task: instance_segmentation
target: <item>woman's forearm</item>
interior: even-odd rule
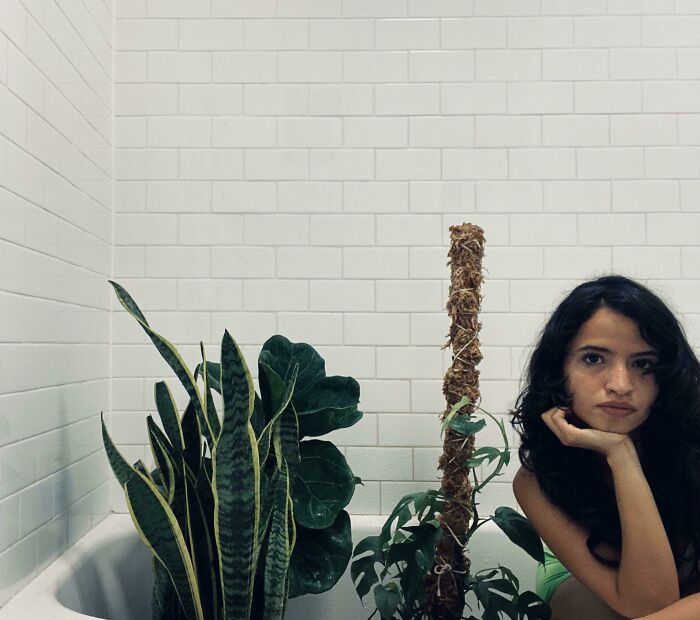
[[[652,493],[641,466],[634,443],[630,440],[623,443],[606,458],[613,478],[622,531],[622,548],[617,580],[618,593],[628,608],[638,605],[638,610],[631,614],[637,616],[647,615],[671,605],[680,599],[678,577],[671,546]]]
[[[700,593],[690,595],[677,601],[671,605],[657,612],[635,619],[638,620],[697,620],[700,616]]]

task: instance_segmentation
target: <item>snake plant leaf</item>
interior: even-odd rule
[[[160,381],[155,384],[154,391],[156,406],[164,429],[174,453],[177,457],[181,456],[184,449],[184,439],[178,413],[177,408],[167,385],[164,381]]]
[[[311,593],[316,594],[324,592],[332,588],[344,573],[352,554],[351,520],[347,511],[341,510],[330,527],[323,529],[308,529],[297,524],[298,532],[291,559],[289,598],[294,598],[303,594]]]
[[[120,485],[123,486],[134,475],[135,471],[128,463],[113,443],[105,425],[103,412],[100,412],[103,442],[110,466]]]
[[[160,492],[162,493],[163,497],[167,499],[169,492],[168,486],[165,483],[164,477],[161,472],[159,468],[155,468],[149,473],[145,470],[145,466],[142,468],[138,468],[139,471],[151,479]],[[133,465],[136,467],[136,464]]]
[[[293,487],[294,512],[297,523],[307,528],[317,529],[329,527],[335,520],[338,514],[351,500],[354,490],[354,478],[345,458],[333,443],[315,439],[301,442],[299,446],[301,457]]]
[[[152,620],[172,620],[174,616],[173,610],[180,606],[174,586],[167,570],[161,562],[153,555],[152,560],[153,575],[154,579],[152,593]]]
[[[197,500],[201,505],[210,541],[212,546],[211,555],[212,568],[215,572],[215,582],[212,587],[217,597],[217,610],[222,606],[222,595],[219,577],[219,558],[218,549],[216,543],[214,518],[215,510],[213,491],[212,485],[207,477],[204,466],[202,467],[195,481],[195,489]],[[194,474],[187,466],[188,473],[194,478]],[[214,620],[219,620],[218,614]]]
[[[169,446],[164,445],[163,440],[166,438],[149,415],[147,419],[148,425],[149,439],[153,448],[154,457],[157,453],[159,460],[164,463],[165,469],[168,473],[170,483],[168,490],[167,501],[173,512],[188,544],[188,550],[191,550],[190,541],[189,522],[187,512],[187,503],[184,474],[182,468],[184,464],[182,459],[178,460],[172,453]]]
[[[169,459],[164,446],[159,440],[153,427],[157,428],[150,414],[147,418],[148,431],[151,448],[157,468],[163,479],[163,483],[167,490],[165,496],[167,501],[171,506],[175,495],[176,475],[174,470],[172,461]]]
[[[155,484],[156,479],[152,473],[150,473],[141,459],[138,459],[133,465],[134,470],[140,473],[150,480]],[[165,485],[162,474],[157,467],[153,472],[157,473],[160,479],[163,484],[164,489],[163,490],[166,495],[168,493],[165,489]]]
[[[221,426],[218,414],[210,387],[207,385],[205,388],[205,393],[207,396],[207,416],[214,433],[215,438],[217,438],[220,432]]]
[[[296,521],[294,518],[294,509],[293,500],[291,496],[288,497],[289,509],[289,513],[292,517],[289,521],[289,526],[291,545],[292,550],[293,550],[297,540],[297,526]],[[291,478],[290,480],[290,489],[291,487]]]
[[[225,620],[236,620],[250,616],[258,554],[260,467],[257,443],[250,419],[254,403],[254,388],[252,378],[239,348],[229,333],[225,331],[221,345],[221,384],[223,400],[223,425],[212,456],[215,511],[215,530],[219,556]]]
[[[181,425],[183,435],[184,447],[183,458],[195,476],[198,476],[201,465],[202,458],[201,453],[202,445],[199,420],[196,416],[194,406],[191,400],[186,408],[182,418]]]
[[[124,486],[127,505],[135,526],[141,538],[166,568],[172,580],[179,599],[187,616],[195,620],[204,620],[199,594],[197,576],[187,550],[187,546],[181,529],[173,512],[150,480],[137,472]]]
[[[289,598],[290,580],[290,574],[288,571],[285,581],[285,591],[284,600],[283,613],[283,617],[286,617]]]
[[[271,522],[274,505],[274,493],[281,470],[274,466],[261,469],[260,490],[260,521],[258,535],[258,545],[262,548]]]
[[[261,399],[264,411],[266,424],[269,424],[276,414],[286,407],[291,396],[291,392],[288,388],[287,384],[266,362],[258,361],[258,379],[260,387]],[[298,373],[298,364],[296,367]]]
[[[260,396],[256,392],[255,397],[253,413],[251,417],[251,421],[256,437],[260,437],[265,425],[265,418],[263,406]]]
[[[287,408],[283,413],[280,419],[279,430],[280,445],[282,453],[289,466],[291,477],[296,477],[298,466],[301,460],[299,446],[299,424],[298,417],[293,408]]]
[[[203,375],[204,389],[203,387],[204,402],[204,409],[206,413],[208,423],[211,429],[215,442],[220,432],[220,423],[213,399],[208,381],[208,373],[204,371]],[[200,342],[200,347],[203,361],[201,362],[206,370],[207,362],[204,347],[202,342]]]
[[[152,416],[148,415],[146,419],[147,421],[147,428],[148,432],[158,439],[171,460],[175,470],[178,471],[181,469],[177,464],[177,459],[172,445],[165,434],[156,423]]]
[[[207,374],[207,382],[210,388],[221,394],[220,377],[220,364],[215,362],[207,362],[206,366]],[[195,369],[194,377],[196,379],[203,374],[203,364],[199,363]]]
[[[271,419],[265,417],[264,409],[262,400],[256,392],[255,397],[255,405],[253,408],[253,414],[250,421],[255,431],[255,436],[259,438],[265,425]],[[221,394],[221,365],[214,362],[207,362],[207,381],[211,388]],[[195,379],[202,374],[202,366],[200,363],[195,371]],[[262,376],[258,367],[258,377]]]
[[[199,579],[199,586],[203,612],[206,619],[216,620],[218,613],[218,559],[214,537],[213,520],[210,526],[205,509],[198,495],[196,483],[189,468],[185,465],[187,472],[185,479],[185,492],[190,540],[190,548],[194,551],[193,556],[196,573]]]
[[[113,287],[121,304],[139,323],[156,347],[163,358],[173,370],[184,387],[194,404],[196,414],[201,420],[206,439],[211,449],[213,445],[212,430],[206,422],[203,406],[203,400],[192,373],[181,357],[174,345],[160,335],[151,328],[134,300],[122,286],[110,280]]]
[[[286,617],[289,595],[291,579],[291,568],[287,572],[285,576],[282,617]],[[288,497],[289,510],[292,517],[289,522],[292,553],[296,543],[296,524],[293,515],[293,505],[292,498]],[[291,566],[291,557],[290,559],[290,568]]]
[[[285,580],[289,567],[292,550],[289,539],[288,522],[290,518],[288,497],[290,488],[287,465],[284,461],[274,489],[274,508],[266,552],[264,572],[264,582],[265,604],[263,620],[283,620],[283,612],[285,592]]]
[[[263,408],[267,402],[271,412],[271,416],[260,436],[259,440],[261,463],[265,463],[268,457],[270,442],[270,437],[277,440],[275,448],[279,468],[282,456],[282,448],[279,436],[280,420],[286,410],[293,416],[293,411],[288,408],[296,383],[298,372],[298,363],[294,366],[290,380],[287,384],[267,365],[259,362]],[[298,455],[291,455],[293,463],[299,463]]]
[[[272,440],[272,436],[274,431],[274,427],[270,428],[267,428],[259,435],[257,437],[260,462],[261,466],[267,463],[270,451],[270,448]]]
[[[360,385],[353,377],[339,376],[327,376],[319,379],[302,391],[295,395],[294,406],[299,416],[300,430],[300,437],[323,435],[336,429],[349,427],[356,423],[363,415],[361,411],[356,411],[360,396]]]

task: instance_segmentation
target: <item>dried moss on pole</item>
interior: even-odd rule
[[[452,364],[446,373],[443,384],[446,406],[442,419],[449,414],[452,407],[465,395],[469,397],[469,404],[462,408],[456,415],[470,415],[474,410],[474,403],[479,401],[479,372],[476,367],[482,359],[478,337],[481,324],[478,320],[481,302],[482,266],[485,239],[481,227],[465,223],[458,226],[450,226],[451,246],[448,254],[451,271],[451,282],[446,309],[452,320],[448,341],[442,348],[452,347]],[[465,581],[469,573],[471,562],[465,555],[462,544],[472,516],[471,497],[473,487],[469,479],[470,469],[463,467],[463,463],[472,456],[474,449],[474,435],[467,438],[447,427],[445,431],[443,450],[438,466],[443,472],[441,487],[443,493],[450,498],[440,519],[444,534],[437,544],[434,564],[426,579],[428,598],[427,612],[429,618],[436,620],[460,620],[464,606]]]

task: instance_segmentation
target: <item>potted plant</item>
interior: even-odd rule
[[[329,590],[345,572],[352,550],[350,517],[345,509],[361,479],[354,476],[342,453],[329,441],[312,438],[355,424],[363,415],[357,408],[360,386],[352,377],[326,376],[324,359],[307,343],[293,343],[278,334],[265,341],[258,359],[260,395],[256,391],[249,368],[235,340],[225,330],[219,363],[208,362],[200,342],[202,361],[192,373],[174,346],[153,329],[129,293],[117,283],[110,281],[122,306],[139,323],[187,391],[189,403],[181,416],[165,381],[155,383],[155,402],[163,430],[150,415],[147,419],[148,438],[156,466],[151,472],[140,460],[130,466],[114,445],[102,419],[103,441],[112,470],[124,491],[127,505],[137,531],[153,554],[153,620],[214,620],[283,619],[288,598]],[[212,390],[222,396],[222,417],[217,412]]]
[[[379,535],[366,537],[357,544],[353,552],[351,575],[360,600],[373,588],[375,610],[370,619],[378,612],[382,620],[419,620],[426,617],[427,592],[425,588],[425,579],[433,564],[436,542],[442,533],[440,524],[436,517],[449,498],[438,489],[430,489],[423,492],[407,494],[397,504],[385,523]],[[499,564],[497,568],[484,569],[469,577],[465,584],[465,605],[468,593],[473,592],[483,612],[481,616],[469,615],[468,620],[499,620],[502,612],[505,618],[536,620],[548,620],[552,614],[549,605],[532,591],[519,592],[519,580],[510,569]],[[498,424],[505,443],[503,451],[493,447],[480,447],[462,465],[466,468],[474,468],[487,460],[489,464],[498,457],[497,467],[490,475],[473,489],[471,502],[473,521],[460,545],[464,549],[474,533],[487,522],[493,520],[510,540],[539,562],[544,562],[544,552],[541,540],[527,519],[509,507],[499,507],[491,517],[479,519],[475,497],[509,462],[510,454],[503,424],[479,406],[474,405]],[[469,415],[454,416],[470,400],[464,396],[451,410],[443,422],[443,433],[446,426],[468,438],[483,429],[486,424],[485,419],[475,420]],[[378,575],[375,567],[377,563],[383,567]]]

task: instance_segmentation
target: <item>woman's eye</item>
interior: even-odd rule
[[[638,367],[646,371],[653,369],[655,365],[653,360],[647,359],[641,359],[636,361],[639,365]],[[587,354],[582,358],[585,363],[590,366],[595,365],[597,363],[589,361],[592,358],[598,359],[602,359],[600,355],[596,354]]]

